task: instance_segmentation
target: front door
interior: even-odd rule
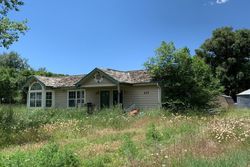
[[[101,91],[100,94],[100,104],[101,108],[109,108],[110,104],[110,92],[108,91]]]

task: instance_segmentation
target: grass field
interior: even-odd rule
[[[204,167],[208,166],[215,167],[250,167],[250,110],[238,109],[221,112],[215,115],[206,115],[202,114],[176,115],[164,110],[147,110],[141,112],[140,115],[134,117],[128,116],[118,109],[109,109],[89,115],[83,110],[62,110],[57,109],[43,110],[28,110],[24,107],[20,106],[12,107],[0,107],[0,167],[5,166],[86,166],[94,167],[111,166],[132,166],[136,167],[141,166],[177,166],[190,167],[196,166]]]

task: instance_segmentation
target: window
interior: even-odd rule
[[[31,92],[30,95],[30,107],[41,107],[42,105],[42,92]]]
[[[75,107],[76,106],[75,102],[76,96],[75,92],[71,91],[70,91],[68,96],[69,96],[68,106],[71,107]]]
[[[29,97],[30,95],[30,99],[29,103],[30,107],[42,107],[42,88],[41,84],[40,84],[36,82],[37,83],[33,83],[33,84],[30,88],[30,92]]]
[[[81,105],[85,103],[84,95],[85,97],[85,92],[81,90],[77,91],[69,91],[68,94],[68,107],[77,107],[80,106],[78,105],[83,106]]]
[[[52,92],[46,92],[46,107],[52,107]]]
[[[42,86],[38,83],[34,83],[30,89],[31,90],[42,90]]]

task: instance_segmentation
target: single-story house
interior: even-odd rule
[[[237,106],[240,107],[246,108],[250,108],[250,89],[247,90],[238,94],[237,95]]]
[[[161,108],[161,89],[157,82],[154,82],[146,70],[123,71],[108,69],[96,68],[86,75],[73,76],[55,77],[33,76],[29,78],[25,85],[28,91],[27,98],[27,107],[32,108],[68,108],[81,107],[90,102],[97,110],[105,107],[111,107],[119,104],[126,108],[135,105],[140,108]]]

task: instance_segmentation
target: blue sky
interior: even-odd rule
[[[142,69],[145,61],[150,57],[155,55],[154,50],[160,45],[161,41],[173,41],[177,47],[183,47],[187,46],[193,54],[195,49],[199,47],[205,40],[211,36],[211,33],[215,28],[225,26],[231,26],[235,28],[250,28],[250,0],[69,0],[44,0],[40,1],[34,0],[24,0],[25,4],[18,13],[13,13],[11,17],[17,20],[28,19],[30,29],[25,36],[22,36],[19,41],[13,45],[7,50],[0,48],[0,52],[16,51],[23,57],[28,59],[31,66],[35,68],[45,67],[50,71],[55,73],[74,74],[78,74],[87,73],[95,67],[104,67],[125,70]]]

